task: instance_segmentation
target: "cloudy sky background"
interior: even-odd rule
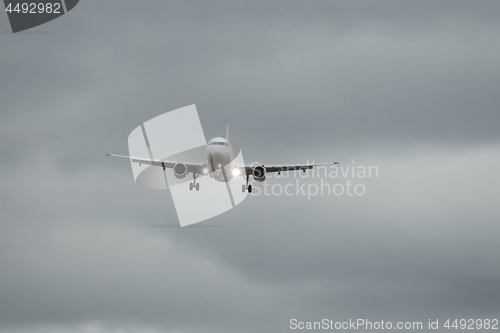
[[[288,332],[290,318],[306,321],[328,318],[339,321],[360,318],[395,321],[458,318],[497,318],[500,312],[499,209],[500,121],[500,3],[496,1],[223,1],[88,1],[83,1],[66,16],[23,33],[11,34],[6,13],[0,15],[0,143],[2,184],[0,188],[0,332]],[[230,124],[230,139],[241,146],[247,162],[284,163],[339,160],[343,165],[377,165],[380,178],[365,180],[366,194],[361,197],[250,196],[237,208],[203,223],[204,228],[174,228],[178,221],[169,191],[142,190],[134,184],[129,162],[105,158],[105,152],[127,153],[127,135],[139,124],[165,112],[196,103],[207,139],[224,134],[226,123]]]

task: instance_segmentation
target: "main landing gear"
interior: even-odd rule
[[[201,184],[197,183],[196,184],[196,179],[198,176],[199,175],[193,172],[193,182],[190,182],[189,187],[190,191],[192,191],[194,187],[197,190],[195,191],[199,191],[199,185]]]
[[[242,190],[243,194],[247,189],[249,194],[250,193],[252,192],[252,185],[249,185],[248,183],[249,179],[249,175],[247,175],[246,178],[246,184],[242,185]]]

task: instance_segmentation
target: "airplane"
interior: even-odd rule
[[[233,177],[244,176],[247,183],[242,185],[242,192],[248,191],[248,193],[252,193],[252,185],[248,183],[251,175],[256,182],[265,182],[267,173],[291,171],[302,170],[303,172],[316,166],[338,165],[338,162],[313,164],[265,165],[238,165],[233,162],[235,158],[232,146],[228,139],[229,125],[226,131],[226,138],[216,137],[210,140],[206,146],[206,152],[207,160],[204,162],[195,163],[179,161],[155,160],[139,158],[108,153],[107,156],[128,159],[134,163],[143,164],[161,167],[165,170],[172,169],[174,176],[178,179],[183,179],[191,172],[193,180],[189,185],[189,189],[199,191],[199,184],[195,181],[199,176],[206,175],[220,182],[229,182]]]

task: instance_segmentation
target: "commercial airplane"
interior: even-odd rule
[[[234,177],[242,176],[246,178],[246,184],[242,184],[242,192],[248,191],[250,194],[252,191],[252,186],[249,182],[249,177],[253,176],[254,181],[261,182],[265,181],[267,173],[289,171],[302,170],[303,172],[316,166],[336,165],[339,162],[299,165],[301,164],[283,165],[238,165],[233,162],[235,158],[232,146],[228,140],[228,127],[226,133],[226,138],[216,137],[209,141],[206,147],[206,152],[207,160],[204,162],[195,163],[180,161],[157,160],[145,159],[108,153],[107,156],[128,159],[134,163],[143,164],[161,167],[165,170],[166,168],[173,169],[174,176],[178,179],[183,179],[191,172],[193,180],[189,185],[190,190],[196,189],[199,192],[199,183],[195,182],[198,176],[206,175],[220,182],[228,182]]]

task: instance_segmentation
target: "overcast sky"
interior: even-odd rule
[[[0,332],[289,332],[289,320],[313,321],[327,318],[338,321],[361,318],[396,321],[459,318],[499,318],[500,308],[500,205],[500,109],[500,1],[323,1],[315,0],[231,1],[84,0],[67,15],[26,32],[11,34],[6,13],[0,13],[0,214]],[[106,152],[128,154],[127,137],[134,128],[159,114],[195,103],[207,138],[224,135],[227,122],[230,126],[230,139],[241,146],[246,161],[277,163],[338,161],[343,165],[378,165],[379,178],[365,180],[365,196],[250,196],[233,210],[200,224],[200,228],[180,228],[170,192],[139,189],[127,161],[104,158]],[[286,180],[269,179],[284,185]]]

